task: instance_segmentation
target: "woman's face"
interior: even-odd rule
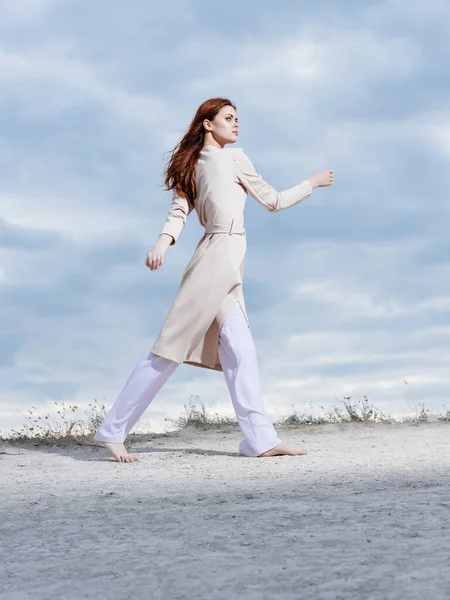
[[[206,120],[204,122],[204,126],[207,132],[210,132],[216,141],[221,145],[228,143],[233,143],[237,140],[239,124],[235,109],[231,106],[226,106],[221,108],[217,115],[216,115],[212,121]]]

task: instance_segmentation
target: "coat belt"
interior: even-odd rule
[[[238,235],[246,235],[246,230],[242,227],[238,227],[234,226],[234,218],[230,224],[219,224],[215,223],[215,224],[206,225],[205,230],[205,234],[219,233],[223,233],[231,235],[233,234]]]

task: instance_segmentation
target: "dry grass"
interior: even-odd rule
[[[57,408],[56,416],[48,415],[42,416],[37,413],[37,408],[32,405],[28,415],[23,416],[25,420],[20,430],[12,430],[11,435],[0,437],[0,441],[17,442],[25,442],[32,441],[39,444],[84,443],[91,443],[94,434],[106,413],[106,407],[94,399],[94,403],[90,403],[88,410],[84,411],[84,418],[76,415],[79,408],[77,405],[66,405],[62,402],[54,402]]]
[[[365,395],[363,400],[355,401],[351,402],[351,397],[346,397],[341,401],[342,406],[326,410],[323,406],[318,407],[323,411],[318,414],[311,403],[308,410],[303,409],[299,410],[294,408],[293,413],[277,423],[280,425],[295,425],[328,424],[355,422],[364,422],[391,423],[396,421],[391,415],[384,413],[371,404]]]
[[[378,409],[370,402],[368,398],[364,395],[362,400],[351,400],[351,397],[345,397],[341,402],[341,406],[326,410],[321,406],[322,413],[316,414],[314,407],[311,404],[308,410],[298,410],[294,409],[292,414],[278,422],[279,425],[302,425],[332,423],[330,424],[343,423],[367,422],[380,423],[406,423],[415,424],[439,421],[446,422],[450,422],[450,409],[444,406],[444,411],[438,414],[434,414],[421,403],[417,405],[413,405],[413,413],[409,415],[400,417],[395,417]]]
[[[39,415],[35,406],[31,407],[20,430],[14,430],[6,436],[0,437],[0,441],[12,443],[32,442],[36,445],[75,444],[93,444],[93,436],[106,413],[106,407],[95,399],[81,418],[77,413],[79,406],[55,402],[57,408],[56,416],[47,415],[43,416]],[[431,412],[422,404],[415,408],[415,413],[407,417],[395,418],[379,410],[364,396],[362,400],[353,400],[349,397],[344,397],[339,406],[326,410],[321,405],[319,414],[311,403],[307,410],[293,408],[293,412],[275,423],[276,426],[286,426],[290,427],[325,424],[368,422],[377,423],[425,423],[431,420],[450,421],[450,409],[444,406],[444,411],[430,420]],[[177,431],[187,428],[203,430],[238,429],[238,424],[235,416],[222,415],[207,408],[198,396],[193,396],[184,407],[184,413],[176,419],[165,419],[171,422]],[[153,434],[149,432],[132,434],[128,436],[136,441],[170,434]]]
[[[170,419],[166,419],[174,424],[177,429],[183,429],[189,427],[204,430],[228,428],[238,428],[238,423],[236,417],[221,415],[217,412],[213,413],[200,401],[199,396],[192,396],[188,403],[184,405],[184,414],[174,420]]]

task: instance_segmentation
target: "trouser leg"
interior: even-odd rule
[[[165,383],[180,364],[150,352],[147,358],[139,362],[134,369],[124,387],[110,410],[101,423],[94,437],[97,441],[112,442],[123,442],[131,429],[135,425],[150,403]]]
[[[272,422],[264,408],[256,351],[253,339],[240,305],[238,304],[236,309],[225,320],[220,331],[218,351],[224,374],[239,425],[244,437],[239,446],[239,452],[247,456],[257,456],[282,442],[278,437]]]

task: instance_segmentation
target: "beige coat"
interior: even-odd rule
[[[201,225],[205,227],[205,232],[184,272],[179,289],[161,330],[152,348],[154,353],[177,362],[222,371],[218,351],[219,333],[222,323],[238,301],[249,325],[242,288],[246,239],[243,213],[248,193],[270,211],[279,211],[295,205],[310,196],[312,192],[311,183],[307,180],[287,190],[278,192],[261,178],[242,148],[223,148],[207,145],[201,150],[195,173],[197,193],[195,208]],[[187,200],[174,192],[170,209],[161,233],[168,233],[173,237],[172,244],[176,242],[192,209]]]

